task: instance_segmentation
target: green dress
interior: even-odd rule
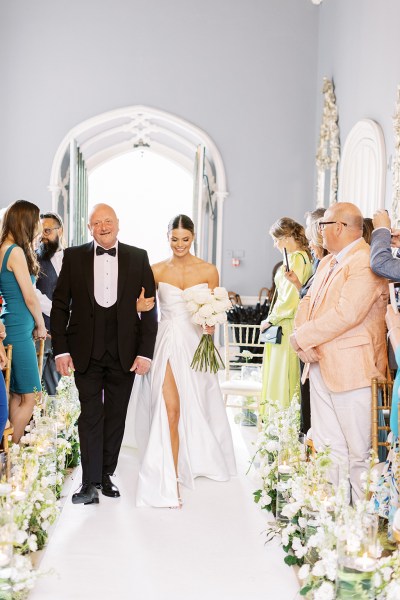
[[[265,344],[263,359],[263,384],[260,411],[261,416],[266,414],[268,405],[271,401],[277,402],[280,407],[285,408],[289,406],[294,395],[299,389],[300,375],[299,359],[290,344],[289,339],[294,327],[294,319],[300,299],[297,288],[284,277],[284,266],[281,266],[275,275],[276,295],[276,300],[272,310],[267,320],[273,325],[281,325],[283,334],[281,344]],[[306,252],[301,250],[288,254],[289,268],[296,274],[302,285],[307,281],[312,274],[312,266]]]
[[[6,269],[10,253],[18,245],[14,244],[6,250],[0,270],[0,292],[3,299],[1,318],[6,327],[6,337],[3,344],[13,344],[12,356],[10,390],[18,394],[27,394],[41,391],[41,385],[35,346],[32,335],[35,325],[34,319],[25,302],[21,289],[13,272]],[[32,285],[36,279],[31,274]]]

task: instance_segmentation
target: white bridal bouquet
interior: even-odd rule
[[[194,289],[193,287],[183,291],[183,298],[187,303],[187,307],[192,316],[193,323],[203,326],[207,326],[211,327],[226,322],[227,318],[226,313],[232,306],[227,290],[222,287],[216,287],[213,291],[209,289]],[[221,356],[215,346],[211,335],[204,333],[197,348],[192,361],[191,366],[194,370],[206,371],[209,369],[212,373],[216,373],[219,369],[224,366]]]

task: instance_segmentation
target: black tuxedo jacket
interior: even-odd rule
[[[76,369],[81,372],[86,371],[92,354],[94,327],[94,242],[65,249],[62,267],[53,296],[51,315],[51,332],[54,355],[70,353]],[[157,311],[155,306],[150,312],[143,312],[140,319],[136,310],[136,301],[144,286],[146,297],[155,296],[155,283],[146,252],[141,249],[118,242],[118,285],[117,298],[118,344],[119,357],[123,371],[129,371],[136,356],[153,357],[157,328]]]

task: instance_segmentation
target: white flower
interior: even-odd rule
[[[312,569],[312,575],[316,576],[317,577],[321,577],[325,576],[325,570],[324,565],[322,560],[318,560],[314,565]]]
[[[214,316],[210,316],[206,318],[206,325],[210,327],[216,326],[217,322]]]
[[[313,600],[334,600],[335,596],[335,591],[333,586],[331,583],[324,581],[315,591],[313,596]]]
[[[195,302],[191,300],[192,301],[188,301],[186,306],[187,306],[188,311],[193,314],[194,313],[198,311],[199,307],[199,305]]]
[[[227,321],[227,317],[225,312],[221,313],[217,313],[214,317],[215,319],[217,324],[222,324],[226,322]]]
[[[271,452],[278,451],[279,449],[279,443],[278,441],[270,440],[265,444],[265,448],[267,452]]]
[[[308,578],[310,571],[310,565],[306,563],[302,565],[298,572],[298,576],[300,580],[304,580]]]
[[[198,313],[201,317],[209,317],[214,314],[212,313],[214,312],[212,306],[209,304],[205,304],[199,308]]]
[[[228,299],[228,293],[225,287],[215,287],[213,293],[214,293],[214,297],[221,300]]]

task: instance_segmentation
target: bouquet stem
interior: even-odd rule
[[[211,334],[203,334],[196,350],[190,367],[197,371],[209,371],[216,374],[220,368],[225,368],[224,363],[217,349],[214,344]]]

